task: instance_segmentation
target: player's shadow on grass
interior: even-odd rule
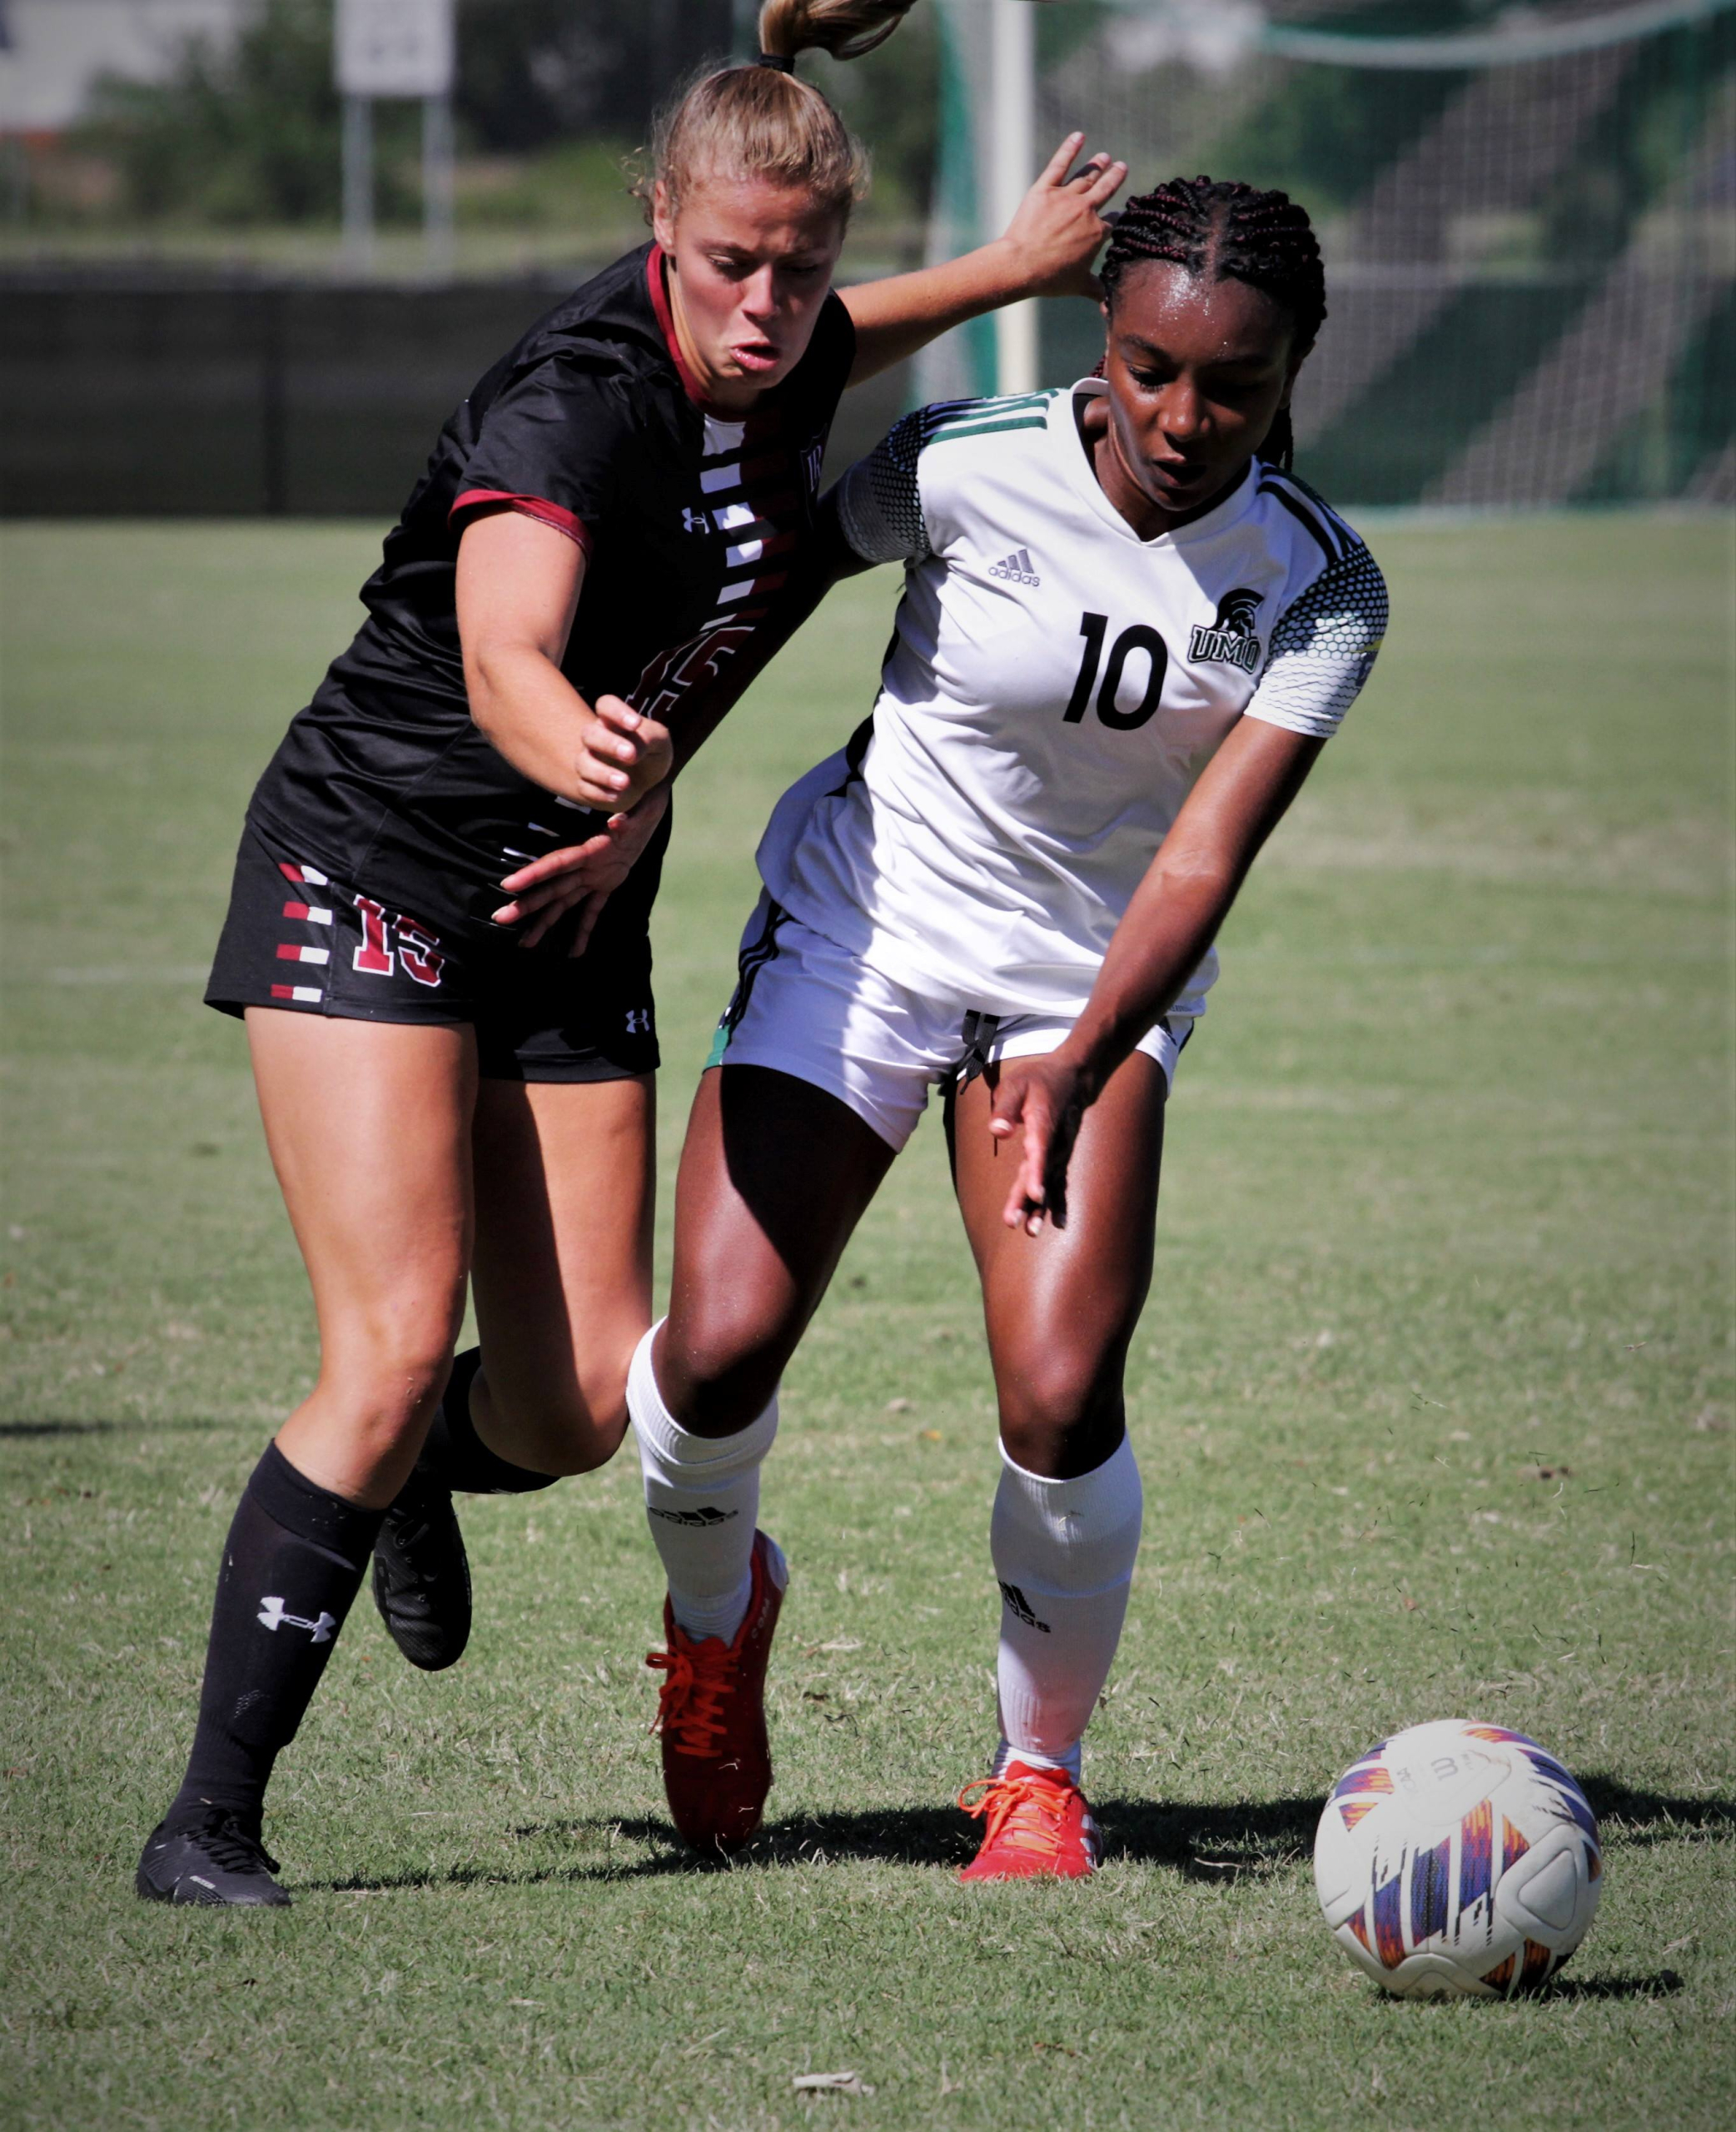
[[[1619,1846],[1639,1846],[1679,1841],[1729,1841],[1736,1835],[1736,1801],[1717,1798],[1688,1799],[1629,1786],[1607,1771],[1593,1771],[1581,1778],[1581,1788],[1598,1818],[1606,1841]]]
[[[0,1440],[17,1440],[109,1434],[122,1431],[136,1433],[203,1432],[247,1424],[201,1417],[184,1417],[152,1421],[142,1419],[112,1420],[0,1420]]]
[[[852,1812],[805,1813],[768,1823],[736,1859],[710,1861],[688,1851],[669,1822],[656,1818],[570,1821],[516,1828],[512,1834],[520,1840],[577,1841],[589,1847],[609,1838],[649,1848],[650,1854],[531,1870],[531,1876],[545,1879],[628,1879],[684,1872],[798,1866],[856,1861],[957,1868],[968,1863],[980,1834],[955,1807],[936,1806]],[[1278,1870],[1310,1848],[1323,1801],[1296,1798],[1240,1806],[1171,1806],[1114,1798],[1095,1806],[1107,1858],[1123,1856],[1163,1865],[1206,1884]]]
[[[1303,1796],[1266,1801],[1205,1805],[1112,1796],[1094,1804],[1107,1861],[1119,1857],[1161,1866],[1196,1882],[1220,1885],[1271,1875],[1311,1852],[1316,1830],[1326,1801],[1321,1797]]]
[[[339,1892],[446,1884],[577,1883],[861,1861],[957,1868],[970,1861],[978,1834],[954,1807],[937,1806],[851,1812],[803,1814],[770,1822],[734,1860],[707,1860],[688,1851],[669,1823],[659,1818],[576,1819],[515,1827],[510,1835],[520,1842],[575,1844],[594,1855],[565,1863],[526,1861],[523,1868],[460,1866],[433,1873],[409,1873],[320,1884]],[[1158,1863],[1208,1885],[1276,1872],[1307,1852],[1323,1801],[1298,1798],[1245,1806],[1176,1806],[1112,1798],[1096,1807],[1107,1856]],[[616,1844],[627,1846],[627,1856],[614,1855]]]
[[[1549,1980],[1546,1988],[1547,1997],[1555,2000],[1605,2001],[1657,1999],[1673,1995],[1684,1989],[1686,1981],[1679,1973],[1668,1968],[1646,1974],[1605,1976],[1557,1976]]]
[[[27,1439],[112,1433],[117,1425],[110,1421],[0,1421],[0,1439]]]
[[[513,1827],[515,1843],[573,1846],[584,1855],[557,1861],[527,1855],[521,1866],[508,1861],[312,1883],[326,1892],[372,1892],[448,1885],[578,1885],[715,1871],[804,1866],[856,1860],[956,1868],[969,1861],[977,1834],[954,1808],[938,1806],[795,1816],[769,1824],[737,1859],[709,1861],[688,1851],[669,1822],[654,1817],[578,1818]],[[1197,1804],[1114,1796],[1095,1805],[1107,1862],[1121,1859],[1161,1866],[1198,1884],[1226,1887],[1273,1875],[1309,1858],[1325,1800],[1318,1796],[1228,1804]],[[1724,1841],[1736,1835],[1736,1801],[1672,1796],[1630,1786],[1606,1772],[1587,1776],[1583,1785],[1611,1844],[1620,1847],[1675,1841]],[[1680,1976],[1667,1969],[1642,1976],[1564,1979],[1552,1990],[1588,2000],[1665,1996],[1681,1987]]]
[[[1200,1884],[1221,1885],[1270,1876],[1311,1856],[1316,1831],[1326,1801],[1318,1795],[1227,1804],[1203,1804],[1112,1796],[1094,1802],[1107,1861],[1122,1858],[1161,1866]],[[927,1807],[868,1812],[807,1815],[769,1825],[744,1856],[745,1863],[799,1864],[854,1857],[922,1865],[966,1863],[975,1847],[975,1833],[954,1809]],[[1674,1797],[1629,1786],[1601,1771],[1587,1778],[1584,1788],[1611,1843],[1624,1846],[1676,1841],[1727,1841],[1736,1833],[1736,1801]],[[640,1823],[646,1840],[676,1843],[673,1831],[659,1821]]]

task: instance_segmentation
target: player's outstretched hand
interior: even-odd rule
[[[492,914],[495,924],[526,926],[520,945],[533,948],[567,912],[577,906],[580,914],[570,954],[583,955],[608,897],[624,883],[666,813],[670,796],[667,781],[655,786],[629,811],[613,814],[603,831],[580,845],[552,850],[505,878],[500,886],[514,898]]]
[[[653,787],[668,777],[673,766],[672,741],[666,726],[638,712],[619,696],[604,694],[597,699],[581,729],[572,796],[593,807],[630,809]]]
[[[998,1142],[1010,1141],[1016,1132],[1023,1132],[1017,1169],[1002,1214],[1007,1225],[1035,1238],[1047,1218],[1057,1229],[1066,1226],[1067,1170],[1086,1105],[1081,1073],[1059,1053],[1001,1061],[988,1130]]]
[[[1019,254],[1019,277],[1028,296],[1076,295],[1100,297],[1102,291],[1092,271],[1093,260],[1110,232],[1100,213],[1126,180],[1128,165],[1100,152],[1092,155],[1072,177],[1068,175],[1086,138],[1078,132],[1067,136],[1020,205],[1001,241]]]

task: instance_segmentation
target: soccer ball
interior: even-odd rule
[[[1314,1861],[1316,1890],[1327,1924],[1350,1958],[1390,1993],[1506,1997],[1537,1988],[1571,1955],[1590,1925],[1601,1893],[1602,1848],[1595,1816],[1569,1771],[1526,1736],[1497,1726],[1448,1720],[1415,1726],[1370,1749],[1336,1783],[1318,1827]]]

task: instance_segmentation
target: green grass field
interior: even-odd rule
[[[1394,630],[1377,676],[1247,889],[1174,1103],[1156,1279],[1130,1385],[1148,1517],[1126,1643],[1087,1756],[1110,1861],[1088,1885],[961,1889],[968,1827],[949,1804],[992,1743],[993,1418],[974,1289],[932,1118],[890,1180],[792,1373],[765,1510],[795,1566],[772,1698],[779,1780],[760,1847],[733,1871],[695,1869],[664,1823],[644,1671],[661,1591],[629,1462],[548,1494],[466,1508],[480,1606],[470,1653],[451,1674],[412,1675],[361,1601],[301,1739],[284,1758],[268,1827],[296,1906],[227,1917],[140,1906],[130,1876],[189,1736],[216,1553],[244,1473],[315,1367],[311,1311],[261,1144],[239,1031],[198,1004],[248,784],[348,626],[376,538],[355,526],[11,526],[4,537],[9,1072],[0,1406],[0,1792],[4,1816],[0,2123],[42,2127],[1173,2127],[1717,2126],[1736,2110],[1736,1766],[1732,1722],[1732,1225],[1729,540],[1712,521],[1612,518],[1373,527],[1394,590]],[[1351,1973],[1319,1922],[1307,1861],[1324,1788],[1359,1749],[1401,1724],[1480,1714],[1540,1736],[1586,1781],[1609,1844],[1603,1910],[1557,1989],[1515,2005],[1388,2003]],[[847,587],[756,692],[685,786],[659,930],[667,1168],[753,890],[750,849],[772,795],[861,716],[895,586],[883,572]],[[793,2075],[848,2069],[873,2093],[807,2100]]]

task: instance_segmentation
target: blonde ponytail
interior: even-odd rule
[[[804,49],[822,48],[837,59],[859,57],[891,37],[916,0],[764,0],[757,22],[760,50],[771,56],[793,59]]]
[[[808,194],[817,206],[844,217],[868,190],[867,153],[823,92],[793,73],[751,63],[708,72],[693,83],[674,107],[659,114],[653,137],[654,176],[673,216],[696,186],[709,180],[764,180]],[[823,49],[840,60],[858,57],[884,42],[898,26],[916,0],[764,0],[757,23],[761,50],[770,57],[792,61],[803,50]]]

